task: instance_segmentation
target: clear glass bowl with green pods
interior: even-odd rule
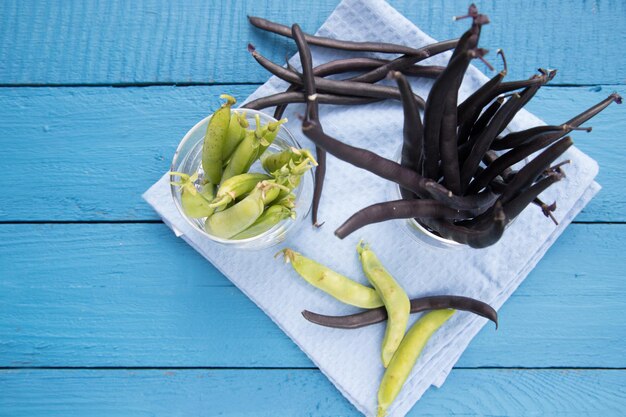
[[[209,240],[238,249],[259,250],[278,244],[286,238],[288,234],[294,232],[297,228],[308,215],[311,207],[313,188],[313,173],[310,169],[302,175],[298,186],[291,191],[293,195],[293,211],[295,211],[295,218],[288,217],[279,221],[269,229],[253,236],[243,234],[229,238],[220,237],[207,231],[207,217],[192,217],[184,210],[182,200],[182,187],[171,184],[171,194],[177,208],[183,218],[195,229]],[[186,133],[175,152],[170,171],[185,174],[192,178],[194,185],[199,192],[206,181],[202,161],[202,155],[205,133],[212,116],[209,116],[199,122]],[[293,135],[283,124],[279,130],[275,139],[264,152],[264,154],[279,152],[293,148],[302,148]],[[277,120],[263,112],[247,109],[231,109],[231,118],[234,112],[241,114],[245,111],[245,118],[249,125],[248,129],[257,129],[256,116],[263,126]],[[258,158],[249,168],[248,173],[266,173]],[[171,175],[169,180],[173,183],[180,181],[180,177],[176,175]],[[219,192],[219,187],[215,187],[215,191]]]

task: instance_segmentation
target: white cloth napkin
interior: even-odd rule
[[[384,330],[384,323],[357,330],[329,329],[309,323],[300,314],[303,309],[329,314],[346,314],[356,311],[308,285],[288,266],[273,257],[279,248],[290,247],[356,280],[366,283],[355,250],[358,240],[365,239],[411,297],[442,294],[462,295],[477,298],[499,308],[519,285],[565,228],[601,188],[594,180],[598,170],[596,162],[573,147],[564,158],[573,162],[565,167],[567,178],[549,189],[542,197],[549,202],[558,201],[557,217],[560,226],[555,226],[535,207],[528,207],[510,227],[498,243],[486,249],[440,249],[418,242],[407,232],[403,221],[386,222],[365,227],[344,240],[335,237],[333,231],[354,212],[368,205],[389,199],[393,192],[393,184],[329,156],[326,181],[320,211],[320,220],[326,224],[318,230],[309,226],[309,221],[281,245],[254,253],[231,249],[206,240],[181,217],[172,201],[167,175],[163,177],[144,194],[144,198],[173,230],[212,263],[267,314],[308,356],[354,406],[369,417],[375,415],[378,386],[384,371],[380,358],[380,346]],[[468,344],[487,321],[469,313],[459,312],[434,335],[424,350],[403,389],[390,410],[390,416],[404,416],[431,385],[440,386]],[[435,41],[382,0],[343,0],[319,30],[320,35],[358,41],[375,40],[400,43],[416,47]],[[401,145],[403,117],[400,104],[391,100],[358,107],[321,106],[321,118],[326,131],[345,142],[366,148],[391,159]],[[290,120],[287,126],[303,145],[312,149],[313,144],[302,135],[296,113],[304,113],[303,105],[291,105],[286,115]],[[474,67],[469,69],[459,96],[463,98],[488,79]],[[248,99],[283,91],[287,87],[285,83],[273,77]],[[542,124],[541,120],[522,110],[510,126],[514,130]],[[353,54],[313,47],[314,60],[317,64]],[[413,80],[412,87],[425,98],[431,82]],[[431,64],[445,65],[449,53],[429,59]],[[291,63],[299,67],[298,59],[294,58]],[[256,45],[262,54],[263,45]]]

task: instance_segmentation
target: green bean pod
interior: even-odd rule
[[[239,144],[245,137],[246,130],[249,126],[245,112],[242,113],[234,111],[231,116],[227,134],[222,151],[222,161],[227,161]]]
[[[179,176],[182,180],[178,182],[171,181],[172,184],[180,187],[181,195],[181,205],[184,212],[189,218],[200,218],[207,217],[213,214],[214,210],[210,204],[214,197],[214,186],[210,183],[203,185],[199,191],[194,184],[198,177],[197,173],[191,176],[187,174],[175,172],[168,173],[173,176]]]
[[[212,184],[217,184],[221,181],[223,161],[222,156],[223,148],[227,135],[230,122],[230,112],[231,106],[237,101],[231,96],[224,94],[219,97],[228,100],[212,116],[208,123],[207,130],[205,134],[202,152],[202,166],[206,177]]]
[[[286,123],[288,121],[287,117],[282,119],[275,122],[269,122],[266,126],[266,130],[264,136],[265,143],[260,146],[257,157],[258,158],[260,157],[276,138],[282,124]]]
[[[304,279],[310,284],[339,300],[347,304],[363,308],[374,308],[382,306],[383,302],[377,292],[372,288],[361,284],[350,279],[345,276],[338,273],[325,266],[305,257],[299,253],[289,249],[284,249],[282,252],[286,261],[291,264],[294,270]]]
[[[362,266],[366,276],[378,293],[384,304],[388,315],[388,319],[384,338],[382,343],[381,356],[384,367],[387,367],[404,336],[410,315],[410,301],[406,293],[390,274],[385,269],[372,250],[364,242],[359,242],[357,249]]]
[[[218,209],[223,208],[232,202],[250,192],[254,189],[257,184],[263,181],[271,179],[269,175],[258,173],[245,173],[234,176],[222,181],[222,183],[218,190],[214,200],[211,203],[211,207]]]
[[[273,173],[292,161],[297,165],[307,160],[313,161],[314,165],[316,165],[315,159],[309,150],[305,149],[299,149],[292,147],[281,152],[264,154],[261,158],[261,162],[264,169],[269,173]]]
[[[222,182],[237,175],[247,172],[252,164],[257,159],[258,150],[261,145],[262,136],[262,132],[247,130],[244,138],[239,144],[233,153],[222,175]]]
[[[455,312],[456,310],[446,309],[444,310],[437,310],[427,313],[418,320],[410,329],[402,341],[385,372],[380,385],[378,393],[378,404],[377,417],[384,417],[389,407],[393,402],[401,390],[424,347],[430,338]]]
[[[255,237],[269,230],[283,220],[290,218],[295,218],[295,210],[279,203],[267,207],[262,215],[248,228],[233,237],[233,239],[243,239]]]

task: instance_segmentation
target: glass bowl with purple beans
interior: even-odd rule
[[[313,183],[312,168],[318,163],[307,149],[302,149],[294,137],[284,126],[286,119],[277,120],[259,111],[243,109],[232,109],[236,99],[227,95],[221,95],[226,102],[211,115],[202,120],[189,130],[180,143],[173,158],[170,171],[171,193],[178,211],[192,227],[212,241],[239,249],[263,249],[283,241],[308,213],[311,206]]]

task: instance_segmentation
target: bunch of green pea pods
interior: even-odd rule
[[[356,328],[382,321],[388,319],[381,349],[381,358],[385,371],[379,386],[377,416],[383,417],[400,392],[410,373],[431,336],[452,317],[456,310],[465,310],[493,320],[497,324],[497,313],[492,307],[485,303],[467,297],[453,296],[435,296],[410,299],[401,286],[385,268],[379,259],[367,244],[359,242],[357,251],[364,272],[372,287],[361,284],[329,268],[290,249],[285,249],[280,252],[297,273],[310,284],[344,303],[369,310],[347,316],[326,316],[303,310],[303,316],[311,322],[325,326],[339,328]],[[432,310],[424,315],[407,331],[410,313]]]
[[[295,197],[292,191],[300,184],[301,176],[317,164],[309,150],[292,148],[275,153],[266,152],[277,136],[281,126],[287,119],[270,122],[263,126],[259,117],[255,115],[255,128],[251,130],[245,112],[231,111],[231,106],[237,102],[231,95],[221,95],[226,101],[210,118],[204,139],[202,151],[202,162],[203,180],[199,181],[200,173],[189,174],[178,172],[170,172],[170,176],[177,176],[180,180],[171,183],[181,188],[181,205],[185,214],[191,218],[206,218],[204,225],[206,232],[219,238],[239,240],[254,237],[270,229],[283,220],[295,217]],[[256,160],[260,160],[265,172],[248,172]]]

